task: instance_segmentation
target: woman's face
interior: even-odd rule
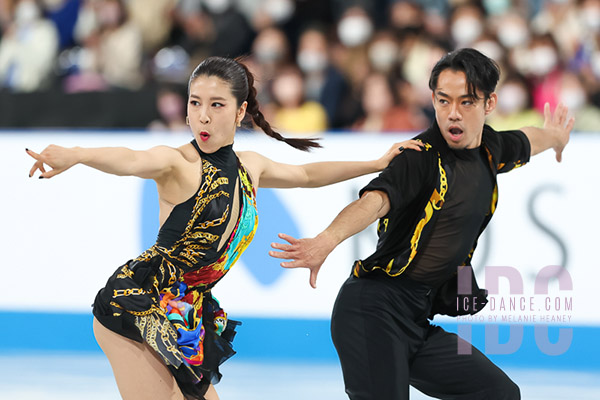
[[[187,113],[191,130],[200,148],[205,152],[210,154],[222,147],[233,143],[237,124],[242,121],[247,105],[246,101],[238,108],[236,99],[231,92],[230,85],[218,77],[202,75],[196,78],[191,84],[187,107]]]

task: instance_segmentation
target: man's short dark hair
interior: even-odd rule
[[[432,91],[436,89],[440,73],[447,69],[464,72],[466,76],[468,91],[469,95],[478,100],[477,90],[481,91],[484,95],[484,100],[488,99],[490,94],[494,92],[500,76],[500,70],[498,64],[493,60],[474,49],[470,48],[462,48],[451,52],[447,54],[438,61],[432,70],[429,82],[429,86]]]

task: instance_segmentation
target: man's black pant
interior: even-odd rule
[[[508,400],[520,399],[519,388],[507,375],[478,350],[466,343],[462,343],[472,349],[471,354],[458,354],[458,341],[463,341],[456,335],[445,331],[440,327],[430,325],[428,320],[433,294],[428,286],[403,277],[391,278],[382,273],[364,278],[350,277],[343,285],[338,295],[333,311],[331,328],[333,341],[340,359],[347,393],[352,400],[400,400],[409,398],[409,384],[435,398],[469,400],[497,399]]]

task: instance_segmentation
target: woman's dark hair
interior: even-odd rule
[[[500,70],[498,64],[493,60],[474,49],[468,48],[463,48],[451,52],[447,54],[438,61],[432,70],[429,82],[429,87],[433,92],[436,89],[439,76],[444,70],[449,69],[464,72],[466,76],[468,92],[474,99],[480,99],[477,95],[477,90],[480,90],[484,95],[484,100],[488,99],[490,94],[494,92],[500,76]]]
[[[306,151],[316,147],[321,147],[321,145],[312,139],[286,138],[272,129],[270,125],[265,119],[262,113],[259,109],[259,104],[256,97],[257,92],[254,86],[254,76],[244,64],[236,59],[220,57],[209,57],[199,64],[192,73],[188,85],[188,92],[193,81],[200,76],[216,76],[229,84],[233,95],[236,99],[238,108],[245,100],[248,104],[246,110],[257,126],[261,128],[267,135],[277,140],[282,141],[295,148]]]

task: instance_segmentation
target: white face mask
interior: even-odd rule
[[[548,46],[539,46],[532,49],[529,56],[530,61],[531,73],[538,76],[542,76],[547,74],[552,71],[558,62],[558,58],[556,52],[552,47]]]
[[[596,32],[600,31],[600,7],[588,7],[585,9],[581,9],[580,17],[584,26],[593,31]]]
[[[460,45],[466,45],[471,43],[479,37],[483,30],[481,22],[477,19],[473,17],[461,17],[452,24],[451,29],[451,34],[454,40]]]
[[[380,41],[372,44],[368,52],[369,61],[370,61],[374,68],[380,71],[387,71],[392,68],[398,59],[398,49],[395,43],[385,40],[387,41]]]
[[[318,51],[308,50],[303,50],[298,53],[297,60],[298,65],[302,71],[306,73],[317,72],[323,71],[327,66],[327,58],[326,54]]]
[[[271,18],[276,24],[279,24],[287,21],[293,14],[295,10],[295,3],[290,0],[266,0],[263,5],[263,9]]]
[[[512,48],[523,44],[528,40],[529,34],[527,30],[522,26],[510,23],[509,24],[505,24],[499,27],[497,34],[499,41],[507,48]]]
[[[504,49],[500,46],[499,46],[497,42],[490,40],[486,40],[475,43],[472,47],[479,51],[483,54],[492,59],[496,60],[500,60],[504,55]]]
[[[586,101],[586,93],[581,89],[573,87],[575,88],[566,88],[561,90],[560,100],[568,107],[570,111],[575,111],[581,109],[585,105]]]
[[[259,62],[263,63],[267,63],[276,62],[282,60],[284,57],[285,52],[270,45],[260,45],[255,49],[254,54]]]
[[[527,106],[527,94],[520,85],[512,84],[506,84],[499,89],[498,94],[498,110],[505,114],[510,114],[524,110]]]
[[[38,7],[34,1],[20,1],[17,5],[14,12],[14,19],[17,24],[25,24],[30,23],[34,21],[39,17],[40,11]]]
[[[204,0],[204,3],[209,12],[213,13],[214,14],[220,14],[226,11],[230,6],[232,2],[231,0]]]
[[[342,44],[348,47],[353,47],[361,45],[367,42],[371,36],[373,31],[373,27],[371,21],[365,17],[356,15],[358,16],[352,16],[344,17],[339,23],[337,27],[338,35]]]

